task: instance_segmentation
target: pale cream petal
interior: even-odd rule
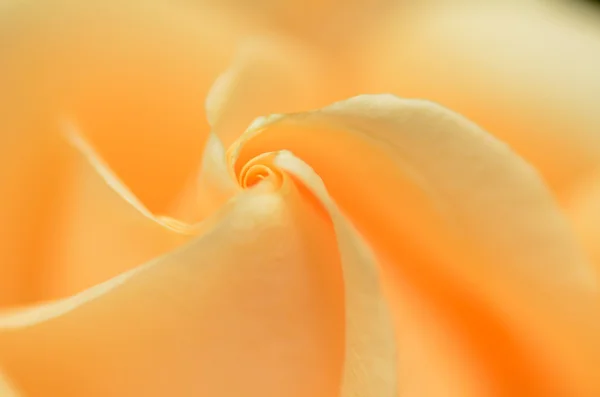
[[[331,101],[327,97],[329,81],[325,77],[325,72],[318,52],[314,52],[300,42],[282,37],[264,37],[248,38],[240,44],[237,57],[230,68],[214,84],[206,100],[207,116],[212,129],[227,147],[242,134],[254,119],[258,116],[275,113],[290,113],[323,106]]]
[[[463,118],[432,103],[399,99],[389,95],[357,97],[318,111],[269,119],[242,137],[238,148],[236,169],[261,152],[287,149],[309,164],[323,180],[333,198],[373,246],[381,260],[390,295],[406,283],[416,286],[418,295],[448,329],[448,335],[471,363],[469,374],[473,383],[481,382],[492,390],[512,394],[525,390],[532,396],[565,389],[575,395],[596,390],[600,386],[592,369],[600,359],[600,350],[595,335],[597,302],[597,273],[584,258],[559,209],[535,171],[504,145]],[[431,374],[423,368],[423,382]],[[477,379],[483,372],[486,379]]]
[[[265,183],[237,196],[208,221],[206,234],[177,251],[64,301],[33,309],[28,313],[0,318],[0,361],[17,386],[30,396],[183,396],[331,397],[339,392],[344,350],[343,282],[339,255],[330,223],[291,189],[285,194],[275,191]]]
[[[600,12],[589,5],[573,1],[464,1],[456,2],[433,1],[401,6],[394,12],[390,12],[361,44],[354,47],[354,58],[362,63],[361,72],[368,81],[359,92],[389,92],[406,97],[432,100],[462,114],[507,143],[537,168],[560,199],[578,177],[596,168],[600,152],[600,116],[597,110],[600,97]]]
[[[395,397],[401,389],[397,378],[397,354],[391,318],[381,285],[378,265],[376,259],[368,246],[330,197],[321,179],[309,166],[288,152],[282,152],[275,157],[274,164],[298,178],[323,205],[332,221],[335,230],[343,268],[346,303],[346,354],[341,397],[356,397],[369,395]]]
[[[18,397],[17,393],[14,389],[9,383],[5,376],[0,371],[0,397]]]

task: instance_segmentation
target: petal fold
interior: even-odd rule
[[[319,176],[305,163],[286,150],[278,155],[274,161],[276,165],[299,179],[326,210],[333,224],[340,253],[345,283],[346,311],[346,351],[341,397],[355,397],[367,395],[387,396],[394,397],[398,395],[400,388],[397,377],[397,355],[390,312],[382,290],[380,273],[377,261],[366,242],[362,238],[332,200]]]
[[[600,358],[595,332],[597,325],[597,273],[583,255],[567,222],[550,193],[533,168],[512,152],[508,147],[467,120],[435,104],[425,101],[405,100],[389,95],[355,97],[318,111],[269,118],[257,123],[234,145],[237,158],[236,170],[260,152],[288,150],[311,166],[322,179],[332,197],[374,249],[382,265],[390,298],[405,284],[412,285],[452,332],[461,338],[460,346],[479,373],[483,370],[488,389],[512,393],[521,392],[527,384],[530,396],[561,391],[595,392],[600,385],[591,369]]]
[[[267,114],[295,112],[324,105],[328,102],[321,97],[330,91],[319,54],[301,43],[290,38],[261,36],[247,39],[240,44],[237,56],[230,68],[217,79],[206,100],[207,116],[213,130],[227,147],[244,131],[256,117]]]
[[[144,1],[94,0],[83,3],[76,0],[54,0],[41,2],[20,1],[0,16],[0,84],[3,88],[0,99],[10,117],[16,113],[20,119],[41,120],[39,124],[24,132],[34,140],[42,139],[39,135],[57,133],[53,125],[58,117],[68,115],[78,121],[87,138],[131,190],[152,212],[164,212],[195,169],[209,130],[202,104],[214,80],[230,63],[235,51],[235,46],[244,29],[234,17],[226,15],[212,7],[205,7],[202,13],[195,14],[172,2],[157,0]],[[3,115],[1,125],[7,120]]]
[[[0,363],[27,396],[130,396],[134,395],[157,396],[227,396],[238,395],[262,397],[297,396],[328,397],[339,394],[344,356],[344,303],[340,259],[331,225],[297,194],[274,191],[263,183],[235,197],[204,223],[205,233],[177,250],[71,298],[0,318]]]
[[[560,1],[480,2],[467,0],[458,3],[437,1],[402,5],[381,20],[378,27],[365,37],[363,44],[355,46],[354,58],[362,62],[363,75],[368,81],[360,92],[389,92],[406,97],[432,100],[462,114],[505,142],[537,168],[555,193],[562,199],[577,180],[597,168],[600,149],[600,119],[596,106],[600,99],[600,13],[593,6]]]

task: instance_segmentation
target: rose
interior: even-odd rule
[[[3,241],[3,252],[10,262],[3,264],[4,304],[68,296],[171,250],[190,237],[168,219],[148,216],[149,208],[158,213],[169,210],[164,193],[183,179],[180,172],[201,155],[201,138],[191,134],[196,118],[202,117],[201,104],[193,103],[194,94],[202,101],[205,84],[218,67],[206,65],[206,59],[214,58],[224,66],[226,56],[214,52],[211,45],[195,54],[197,44],[208,38],[204,30],[196,32],[198,20],[157,3],[149,9],[133,5],[97,4],[92,9],[69,2],[55,3],[48,6],[23,4],[4,15],[6,34],[12,44],[6,57],[12,62],[3,65],[3,85],[11,88],[16,103],[5,103],[2,125],[19,133],[3,135],[3,139],[20,139],[9,146],[19,157],[5,156],[6,166],[19,165],[2,182],[6,207],[16,214],[3,226],[11,238]],[[274,67],[302,69],[300,79],[282,82],[298,88],[293,99],[303,102],[302,78],[313,68],[310,58],[283,39],[249,43],[250,56],[241,55],[244,73],[265,72]],[[9,347],[2,349],[2,364],[15,383],[27,394],[35,394],[38,387],[44,395],[77,394],[77,387],[85,387],[85,375],[72,386],[57,378],[48,382],[36,375],[35,362],[27,363],[27,370],[37,381],[23,385],[19,362],[26,352],[16,350],[18,356],[11,356]],[[64,115],[74,117],[94,146],[94,150],[82,139],[73,138],[70,146],[57,136],[54,123]],[[140,161],[149,157],[168,162],[167,170],[157,169],[150,184],[138,177]],[[161,112],[146,114],[139,121],[120,116],[123,107],[143,110],[158,108]],[[166,135],[165,127],[155,128],[155,124],[168,126],[182,135],[171,135],[167,144],[156,145],[157,130]],[[78,48],[81,42],[86,44],[83,60],[56,57]],[[134,394],[167,393],[156,385],[149,384],[135,390]],[[136,146],[130,146],[120,140],[131,130],[139,131]],[[121,384],[118,375],[107,387],[119,394],[131,390]],[[34,188],[21,186],[28,175],[39,175],[41,169],[44,183],[34,180]],[[156,35],[163,41],[158,47],[136,35],[138,28],[142,37]],[[127,38],[122,48],[107,48],[113,37]],[[179,79],[184,80],[186,90],[171,92],[169,87]],[[38,241],[30,229],[53,230]],[[104,163],[108,163],[129,186],[124,188]],[[178,379],[171,379],[163,386],[176,393]],[[47,55],[34,49],[45,49],[46,41],[56,48]],[[98,70],[93,63],[108,60],[110,64]],[[277,70],[269,74],[269,83],[277,83]],[[131,75],[130,68],[148,73],[141,76]],[[87,391],[101,393],[102,389],[90,384]],[[128,191],[129,187],[144,201],[144,206]],[[172,102],[182,104],[190,101],[190,107],[173,106]],[[274,98],[279,109],[285,100]],[[42,74],[30,69],[42,65]],[[266,393],[269,389],[255,388],[255,392]],[[76,364],[65,356],[65,365]],[[136,21],[135,30],[131,31],[130,21]],[[97,371],[88,369],[85,373],[92,376]],[[66,35],[72,31],[80,32],[79,36]],[[94,151],[100,152],[105,161],[100,160]],[[92,32],[82,27],[96,26]],[[68,208],[67,213],[61,213],[61,206]],[[27,274],[34,265],[35,275]],[[207,28],[213,40],[215,31]],[[142,113],[129,109],[127,114]],[[161,28],[169,32],[157,35]],[[194,152],[191,161],[186,152]],[[181,384],[188,391],[191,384]],[[36,278],[44,282],[36,286]],[[31,198],[31,189],[38,194]],[[8,318],[7,327],[14,319]]]
[[[181,198],[178,216],[205,220],[195,227],[154,215],[124,185],[72,125],[56,150],[75,174],[72,223],[67,260],[78,265],[94,259],[88,247],[102,247],[105,263],[92,263],[92,272],[105,264],[133,267],[148,250],[167,251],[166,255],[75,296],[3,318],[0,339],[0,362],[19,388],[33,395],[335,395],[394,395],[403,389],[418,394],[427,386],[438,394],[479,395],[593,395],[598,385],[593,372],[597,357],[595,276],[573,241],[558,207],[532,169],[498,141],[464,119],[433,104],[384,96],[362,96],[313,112],[260,120],[239,138],[236,129],[256,110],[280,105],[258,90],[277,94],[276,87],[287,86],[301,101],[312,101],[310,84],[319,81],[320,67],[312,63],[305,85],[287,85],[286,76],[307,76],[307,64],[302,62],[301,73],[292,73],[298,62],[287,62],[254,48],[218,81],[207,101],[208,117],[216,133],[207,141],[200,173]],[[93,226],[93,239],[71,240],[88,225]],[[77,127],[89,136],[78,112],[71,112]],[[113,252],[104,252],[116,243],[123,244]],[[297,59],[305,59],[301,50],[292,52]],[[46,357],[60,357],[49,366]],[[390,315],[396,324],[393,338]]]

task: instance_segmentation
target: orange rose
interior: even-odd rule
[[[543,161],[515,143],[520,135],[466,105],[460,110],[492,132],[433,102],[390,95],[362,95],[323,106],[351,92],[369,92],[388,81],[389,91],[402,91],[387,57],[398,42],[383,22],[371,33],[377,38],[382,30],[389,41],[366,51],[373,64],[365,65],[352,48],[361,48],[360,38],[352,36],[331,55],[323,54],[331,43],[309,44],[326,30],[289,28],[302,39],[291,38],[255,24],[253,17],[234,19],[219,6],[196,8],[176,2],[85,2],[58,0],[42,4],[14,3],[0,14],[0,40],[7,43],[0,66],[0,83],[10,95],[1,95],[1,116],[2,194],[0,306],[0,369],[0,396],[42,396],[254,396],[259,397],[534,396],[599,396],[598,272],[582,251],[564,210],[571,210]],[[489,99],[520,132],[538,115],[536,97],[531,108],[503,107],[491,91]],[[443,32],[445,20],[436,18],[438,8],[404,7],[426,39],[429,28]],[[592,114],[588,119],[564,118],[585,135],[592,130]],[[431,92],[432,99],[463,98],[444,89]],[[425,87],[429,70],[414,68],[415,79]],[[472,21],[486,21],[486,8],[479,8]],[[594,189],[582,189],[578,197],[592,198]],[[531,7],[531,24],[543,13]],[[570,179],[585,167],[573,166]]]

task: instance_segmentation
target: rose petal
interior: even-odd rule
[[[318,111],[269,119],[243,136],[238,144],[239,163],[243,164],[260,152],[288,149],[308,163],[323,180],[332,196],[376,250],[382,262],[391,299],[411,292],[396,292],[408,283],[417,289],[416,299],[423,300],[471,364],[471,381],[511,394],[527,390],[530,395],[540,395],[566,387],[575,390],[595,390],[600,386],[592,370],[600,358],[595,333],[597,306],[597,275],[583,257],[560,211],[535,171],[503,145],[468,121],[434,104],[422,101],[409,101],[384,95],[358,97]],[[422,383],[431,375],[424,367]],[[402,323],[397,323],[401,340]],[[483,370],[486,379],[477,379]]]
[[[347,397],[373,395],[378,396],[396,396],[401,388],[396,377],[397,358],[390,316],[380,284],[378,265],[368,246],[331,199],[321,179],[309,166],[288,152],[282,152],[275,159],[275,165],[297,177],[323,205],[332,221],[336,234],[344,271],[346,304],[346,357],[341,397]]]
[[[49,198],[54,194],[55,180],[61,169],[60,164],[52,154],[53,150],[57,145],[53,140],[43,138],[32,142],[28,137],[20,134],[14,129],[7,129],[5,133],[0,133],[0,157],[2,166],[0,166],[0,307],[19,304],[32,300],[37,293],[33,280],[40,267],[35,266],[38,260],[39,246],[44,237],[39,225],[46,220],[48,212],[52,206],[52,202]],[[0,124],[2,119],[2,114],[0,114]]]
[[[333,79],[326,79],[326,69],[319,54],[310,50],[299,42],[280,36],[274,37],[258,36],[247,39],[240,44],[237,57],[229,69],[216,80],[206,100],[206,113],[214,135],[206,143],[202,163],[197,175],[192,177],[169,213],[178,218],[191,222],[203,219],[227,200],[235,192],[228,170],[218,168],[224,165],[224,147],[228,147],[252,122],[259,115],[283,112],[295,112],[324,105],[332,101],[336,91]]]
[[[0,209],[0,251],[2,255],[0,269],[0,306],[24,303],[40,297],[38,278],[49,273],[41,271],[45,247],[56,201],[60,201],[61,192],[56,189],[65,169],[58,119],[65,116],[76,119],[99,152],[149,210],[160,213],[164,211],[200,160],[202,146],[208,132],[201,104],[213,80],[226,66],[229,60],[237,30],[230,25],[227,18],[206,9],[202,16],[191,16],[178,7],[160,2],[87,1],[56,0],[45,2],[16,2],[5,7],[0,14],[0,140]],[[222,44],[214,47],[213,40]]]
[[[167,219],[155,217],[122,183],[82,137],[71,129],[65,138],[69,141],[61,158],[64,162],[64,170],[55,190],[61,192],[54,201],[50,219],[44,241],[40,244],[36,276],[37,300],[54,299],[72,295],[168,252],[189,239],[194,233],[193,228],[175,224]]]
[[[583,181],[571,191],[571,195],[565,205],[565,209],[571,221],[575,232],[585,249],[593,263],[600,269],[600,175],[594,172],[590,177]]]
[[[236,59],[228,71],[221,75],[212,88],[206,101],[207,116],[212,128],[227,147],[245,130],[256,117],[267,114],[299,111],[324,105],[331,100],[326,97],[330,91],[318,53],[314,53],[298,42],[280,37],[255,37],[242,43]]]
[[[0,361],[17,385],[28,395],[95,396],[164,396],[168,395],[185,396],[318,396],[329,397],[338,393],[341,380],[344,338],[343,293],[340,261],[331,224],[291,190],[285,195],[279,192],[266,191],[260,186],[238,196],[211,219],[205,221],[208,232],[180,250],[66,300],[0,319]]]
[[[310,41],[315,45],[326,45],[330,51],[335,51],[337,46],[351,44],[350,39],[361,33],[378,15],[396,2],[388,0],[318,0],[296,1],[260,0],[250,2],[242,0],[177,0],[177,2],[194,6],[200,11],[208,5],[221,7],[228,12],[242,17],[275,32],[294,35]]]
[[[190,223],[198,222],[208,217],[242,189],[236,182],[227,167],[225,150],[221,141],[215,134],[211,132],[205,146],[201,166],[196,176],[191,180],[175,202],[170,212],[175,217]]]
[[[0,397],[18,397],[18,395],[12,386],[8,383],[7,379],[3,376],[2,372],[0,372]]]
[[[213,81],[228,65],[235,49],[234,45],[243,27],[209,7],[196,16],[182,7],[163,1],[100,1],[54,0],[41,2],[21,2],[0,15],[0,84],[3,88],[0,97],[0,104],[8,103],[7,113],[18,113],[21,119],[44,119],[31,134],[33,140],[37,140],[42,132],[56,132],[51,124],[59,117],[67,115],[77,119],[88,139],[119,176],[152,212],[164,212],[175,195],[195,170],[208,130],[202,103]]]
[[[15,166],[2,175],[2,215],[0,247],[1,266],[0,271],[0,306],[7,307],[70,295],[110,278],[170,250],[187,240],[196,231],[164,217],[155,217],[121,182],[98,156],[85,140],[74,132],[66,139],[48,135],[28,144],[25,137],[19,137],[4,158],[6,164]]]
[[[355,47],[355,59],[363,60],[363,74],[369,81],[362,92],[390,92],[406,97],[424,98],[438,102],[464,115],[507,143],[536,167],[557,195],[562,195],[578,177],[597,167],[600,150],[600,117],[597,110],[600,94],[600,15],[596,10],[569,2],[534,1],[530,2],[468,1],[457,2],[438,2],[399,7],[369,35],[364,36],[364,45]]]

